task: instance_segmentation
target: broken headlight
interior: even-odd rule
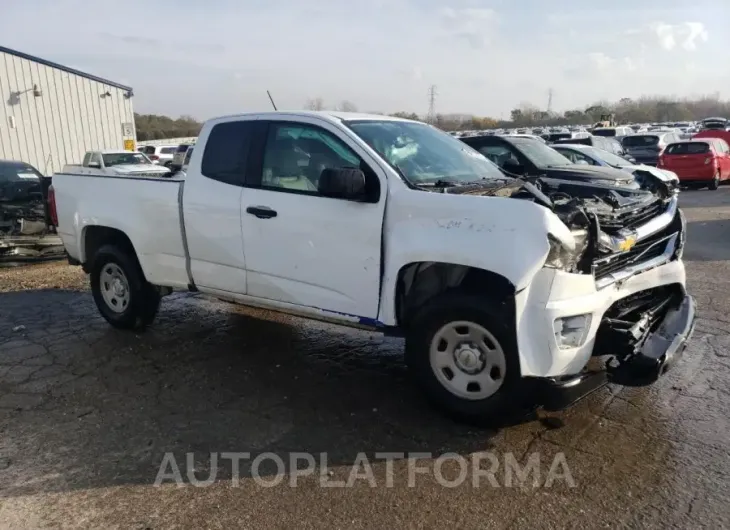
[[[599,232],[598,245],[601,250],[608,253],[619,253],[631,250],[637,242],[637,235],[635,231],[626,229],[622,229],[616,235],[610,235],[602,231]]]
[[[570,231],[575,243],[573,248],[569,247],[552,235],[548,233],[548,240],[550,245],[550,249],[545,264],[546,267],[560,269],[569,272],[574,272],[580,260],[588,245],[588,230],[584,229]]]

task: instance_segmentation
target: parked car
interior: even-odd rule
[[[553,143],[560,140],[566,140],[587,138],[592,135],[586,131],[571,131],[565,130],[563,131],[552,131],[548,133],[543,134],[542,138],[546,140],[547,143]]]
[[[613,186],[635,187],[634,178],[622,171],[609,167],[593,167],[585,165],[577,165],[551,147],[526,138],[503,136],[505,137],[478,137],[462,138],[461,140],[485,156],[509,174],[515,175],[538,176],[546,176],[550,178],[600,183],[604,185]]]
[[[572,144],[580,144],[595,147],[612,153],[627,159],[630,163],[636,163],[637,161],[627,154],[620,141],[615,138],[610,137],[594,136],[591,135],[586,137],[579,137],[571,139],[559,140],[552,143],[555,144],[563,144],[567,143]]]
[[[185,156],[189,148],[195,144],[182,144],[177,147],[172,160],[170,164],[170,168],[174,171],[180,170],[184,164]]]
[[[167,167],[169,167],[173,160],[173,157],[177,149],[177,146],[155,146],[149,145],[144,147],[140,152],[144,153],[154,164],[158,164]]]
[[[670,170],[677,174],[681,183],[694,187],[707,187],[711,190],[717,190],[721,182],[730,178],[730,148],[724,140],[717,138],[706,138],[679,142],[668,145],[660,157],[658,167]]]
[[[695,322],[695,301],[686,292],[682,248],[685,238],[676,190],[659,182],[645,188],[626,190],[597,183],[547,179],[537,184],[507,177],[494,164],[462,142],[427,124],[379,115],[304,111],[249,114],[213,119],[204,124],[184,179],[129,179],[58,174],[51,194],[58,228],[71,259],[89,272],[93,297],[102,316],[114,327],[130,329],[152,323],[163,295],[175,288],[192,290],[231,301],[406,337],[406,363],[430,400],[457,417],[473,420],[498,419],[528,395],[561,407],[610,380],[620,384],[647,384],[661,376],[679,357]],[[495,138],[509,144],[524,144],[563,160],[558,153],[538,141],[524,138]],[[617,169],[571,166],[610,179],[627,176]],[[617,361],[594,373],[585,369],[590,360],[606,355]]]
[[[630,127],[626,126],[617,126],[615,127],[598,127],[593,129],[591,133],[595,136],[612,137],[618,137],[618,138],[630,135],[634,133],[634,132]]]
[[[147,176],[164,176],[170,173],[169,169],[152,163],[145,154],[138,152],[111,150],[104,150],[100,151],[87,151],[81,165],[66,165],[63,172],[95,175],[104,174],[111,176],[128,176],[132,177]]]
[[[0,262],[36,260],[63,257],[65,252],[61,240],[55,233],[55,229],[50,222],[50,213],[47,207],[47,196],[51,178],[45,177],[32,165],[20,161],[0,160]]]
[[[634,135],[622,138],[622,144],[627,153],[639,163],[650,165],[657,165],[659,154],[671,143],[678,142],[682,140],[680,133],[674,132],[654,132]]]
[[[677,175],[669,170],[663,170],[652,166],[641,164],[633,164],[624,158],[604,150],[580,144],[562,144],[560,145],[555,145],[554,149],[576,164],[583,164],[597,166],[604,166],[611,167],[628,172],[636,176],[640,176],[646,172],[650,173],[655,177],[663,179],[667,177],[677,183],[679,182]]]

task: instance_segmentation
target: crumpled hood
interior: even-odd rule
[[[647,172],[663,181],[679,183],[679,179],[676,173],[668,170],[660,169],[656,167],[644,164],[625,166],[622,169],[627,172],[634,174],[637,170]]]
[[[614,168],[602,166],[591,166],[574,164],[576,165],[571,165],[556,167],[544,168],[543,170],[548,178],[575,180],[589,182],[592,180],[612,180],[622,182],[629,181],[625,172]]]

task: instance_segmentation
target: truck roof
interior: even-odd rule
[[[262,119],[269,117],[280,116],[284,115],[305,117],[308,116],[316,116],[335,123],[346,121],[366,120],[371,121],[414,121],[403,118],[377,114],[350,112],[328,111],[305,111],[301,110],[283,111],[252,112],[222,116],[213,118],[213,120],[236,118],[251,118],[256,117]]]

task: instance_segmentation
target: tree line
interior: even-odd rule
[[[432,116],[424,116],[411,112],[396,112],[388,115],[427,122],[445,130],[477,130],[481,129],[536,126],[583,125],[598,122],[602,114],[614,114],[618,123],[642,123],[694,121],[713,116],[730,117],[730,100],[721,100],[717,94],[695,98],[676,99],[658,96],[647,96],[636,99],[624,98],[615,102],[597,102],[584,108],[568,110],[562,113],[549,112],[529,103],[523,103],[511,111],[509,120],[498,120],[491,117],[483,117],[467,114],[436,114]],[[165,116],[149,114],[134,114],[138,141],[197,136],[203,124],[191,116],[182,116],[176,119]],[[310,110],[333,110],[355,112],[359,109],[350,100],[343,100],[333,106],[328,106],[320,96],[305,101],[304,108]],[[385,114],[378,112],[370,112],[376,114]]]
[[[194,137],[198,135],[203,124],[191,116],[182,116],[176,119],[161,115],[147,114],[134,114],[137,137],[137,141],[153,140],[171,138],[175,138]]]

